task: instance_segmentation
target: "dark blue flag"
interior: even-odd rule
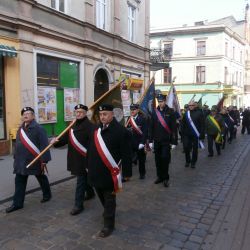
[[[139,100],[140,109],[145,115],[150,116],[151,116],[152,113],[154,108],[155,108],[155,83],[154,79],[153,79],[150,84],[148,88],[145,91],[140,101]]]

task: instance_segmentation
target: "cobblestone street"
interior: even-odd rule
[[[75,178],[52,187],[53,198],[49,203],[40,204],[41,192],[35,192],[27,195],[24,209],[6,215],[4,210],[11,202],[5,203],[0,206],[0,249],[54,249],[134,249],[138,250],[157,249],[165,250],[184,249],[249,249],[249,212],[250,198],[249,192],[250,156],[250,137],[246,135],[238,135],[238,139],[231,144],[227,145],[221,156],[207,157],[207,150],[200,151],[199,159],[195,169],[186,168],[181,144],[172,153],[172,161],[170,171],[171,184],[169,188],[153,184],[155,177],[155,168],[152,153],[147,156],[147,175],[145,180],[139,180],[137,166],[133,168],[134,175],[130,182],[124,183],[124,190],[117,197],[117,206],[116,229],[108,239],[101,239],[96,236],[98,231],[102,228],[102,208],[97,197],[85,203],[85,211],[79,215],[73,217],[69,213],[73,205],[75,182]],[[56,165],[56,159],[53,159],[53,164]]]

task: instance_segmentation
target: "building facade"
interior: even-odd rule
[[[79,102],[90,105],[113,86],[122,75],[139,80],[144,83],[142,87],[134,92],[139,97],[149,80],[149,1],[131,0],[47,0],[1,0],[0,19],[0,44],[4,46],[11,46],[16,57],[8,57],[2,53],[0,57],[1,72],[0,93],[0,121],[3,125],[0,134],[0,144],[5,150],[11,138],[15,136],[16,129],[20,123],[20,109],[25,106],[32,106],[36,111],[37,119],[39,123],[43,124],[49,135],[57,135],[65,128],[73,116],[72,110],[75,104]]]
[[[151,30],[151,48],[163,51],[163,57],[165,56],[169,66],[161,70],[157,71],[155,76],[156,82],[156,88],[167,93],[171,82],[174,80],[180,102],[182,107],[193,98],[198,102],[202,97],[202,102],[210,106],[217,104],[220,99],[225,96],[225,105],[234,105],[239,107],[248,106],[250,103],[245,97],[245,90],[247,70],[247,60],[248,42],[245,35],[246,20],[236,21],[232,16],[209,23],[205,22],[198,22],[191,26],[185,26],[177,28],[157,29]]]

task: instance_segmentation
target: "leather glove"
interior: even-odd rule
[[[139,149],[140,150],[144,148],[144,144],[139,144],[138,150]]]

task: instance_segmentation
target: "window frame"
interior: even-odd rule
[[[55,3],[55,7],[52,7],[52,2],[53,0],[51,0],[51,8],[65,14],[67,14],[68,8],[68,0],[54,0]],[[64,3],[64,11],[60,10],[60,1],[63,1]]]
[[[202,56],[206,55],[206,41],[204,40],[200,40],[196,42],[196,55],[198,56]]]
[[[107,30],[107,19],[108,15],[107,14],[107,10],[108,0],[96,0],[96,27],[101,29],[103,30]],[[102,11],[102,17],[100,14]]]
[[[128,4],[128,40],[131,42],[135,42],[136,38],[135,40],[136,29],[135,31],[136,27],[136,7],[130,4]],[[133,14],[134,12],[134,16]]]
[[[197,84],[201,84],[206,82],[206,66],[202,65],[198,65],[200,66],[196,66],[196,82]]]

